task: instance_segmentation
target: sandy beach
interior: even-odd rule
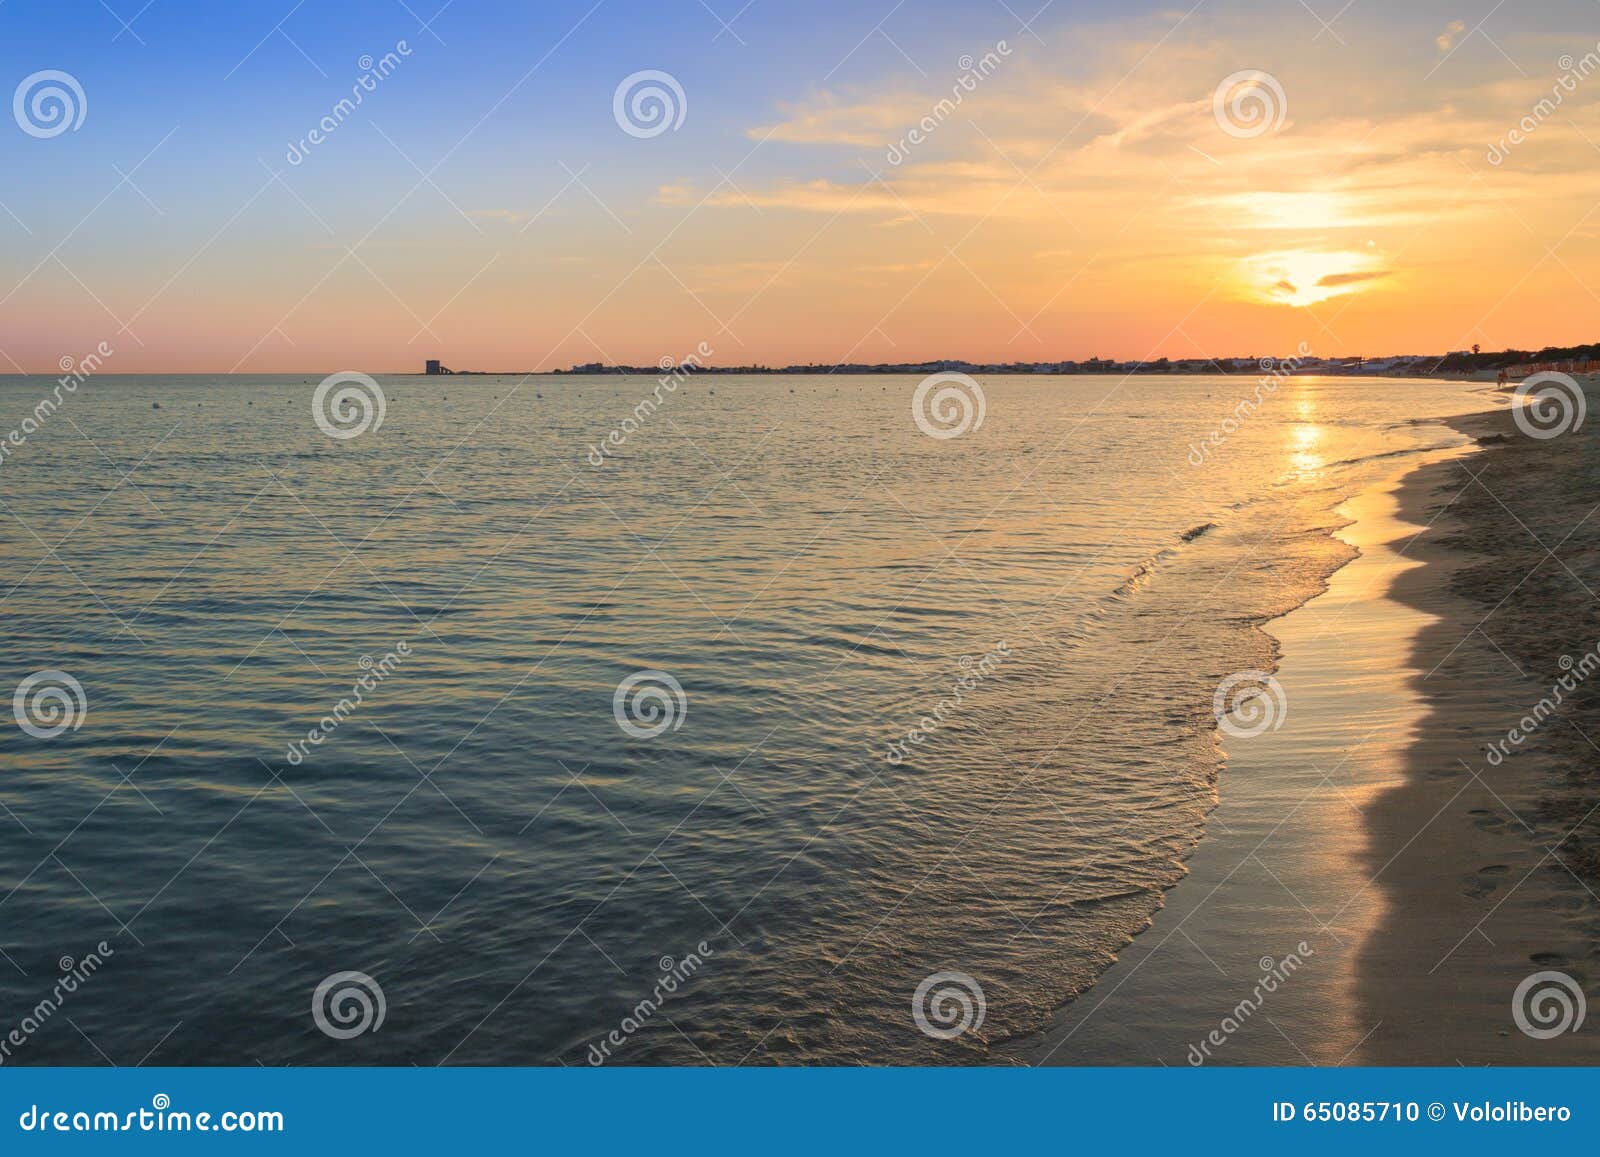
[[[1282,728],[1249,738],[1219,737],[1228,759],[1205,837],[1161,910],[1084,999],[1060,1011],[1047,1031],[1013,1045],[1011,1058],[1031,1064],[1560,1064],[1593,1062],[1597,1049],[1592,1034],[1563,1033],[1546,1040],[1519,1031],[1511,1009],[1518,985],[1536,972],[1559,970],[1583,986],[1595,932],[1593,793],[1582,781],[1595,758],[1595,700],[1581,685],[1521,743],[1503,742],[1563,674],[1569,655],[1575,681],[1598,635],[1585,575],[1600,525],[1590,522],[1579,478],[1595,449],[1584,431],[1545,441],[1524,436],[1504,409],[1453,421],[1462,445],[1403,459],[1336,510],[1354,558],[1330,579],[1327,592],[1264,628],[1276,644],[1287,709]]]
[[[1401,494],[1410,518],[1434,524],[1409,553],[1427,565],[1398,579],[1391,596],[1436,618],[1413,642],[1411,684],[1428,709],[1407,756],[1407,780],[1379,797],[1370,811],[1371,844],[1366,856],[1385,897],[1385,912],[1357,962],[1359,1001],[1380,1024],[1362,1050],[1366,1063],[1593,1064],[1600,1052],[1593,1033],[1570,1032],[1541,1040],[1518,1030],[1512,1016],[1514,992],[1533,973],[1554,969],[1588,988],[1596,934],[1595,768],[1600,699],[1582,680],[1583,659],[1597,644],[1593,573],[1600,528],[1592,519],[1593,426],[1546,440],[1527,437],[1504,411],[1454,423],[1485,443],[1485,452],[1416,472]],[[1574,685],[1547,719],[1534,714],[1564,676]]]

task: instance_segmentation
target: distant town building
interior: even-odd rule
[[[425,375],[449,375],[454,372],[447,367],[443,366],[439,359],[428,359],[425,363]]]

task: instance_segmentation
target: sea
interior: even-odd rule
[[[1264,363],[1260,373],[1219,376],[597,376],[168,376],[0,377],[0,604],[7,630],[0,692],[14,693],[0,757],[0,1064],[649,1065],[986,1064],[1083,993],[1161,910],[1230,781],[1219,717],[1250,728],[1279,708],[1271,620],[1313,598],[1350,555],[1335,507],[1399,461],[1463,441],[1437,420],[1486,408],[1481,384],[1302,375]]]

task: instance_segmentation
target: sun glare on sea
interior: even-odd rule
[[[1249,295],[1254,299],[1300,307],[1313,305],[1335,297],[1362,292],[1387,275],[1375,254],[1351,250],[1339,251],[1294,250],[1261,254],[1245,259],[1245,276]]]
[[[1324,466],[1324,459],[1318,448],[1325,432],[1324,426],[1308,421],[1301,421],[1292,428],[1290,461],[1297,470],[1303,472],[1313,472]]]

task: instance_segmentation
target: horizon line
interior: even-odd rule
[[[585,377],[589,376],[682,373],[775,375],[788,374],[826,376],[843,371],[889,374],[906,374],[965,368],[990,373],[1082,375],[1076,368],[1071,373],[1042,367],[1114,366],[1110,372],[1134,372],[1164,365],[1193,367],[1210,363],[1221,373],[1240,372],[1239,363],[1273,366],[1342,363],[1354,369],[1369,363],[1434,363],[1435,369],[1452,358],[1464,357],[1487,363],[1498,358],[1517,357],[1525,360],[1544,353],[1576,357],[1581,350],[1600,357],[1600,341],[1565,346],[1546,345],[1535,348],[1507,347],[1501,350],[1456,350],[1442,354],[1326,355],[1298,351],[1286,357],[1273,354],[1199,356],[1184,358],[1129,359],[1100,357],[1021,360],[1000,362],[953,358],[940,358],[886,362],[794,362],[778,365],[756,362],[720,366],[689,359],[674,361],[665,358],[653,364],[587,362],[563,368],[520,370],[443,369],[431,373],[425,366],[443,359],[424,359],[424,369],[360,371],[385,376]],[[174,370],[112,371],[96,368],[90,376],[258,377],[319,376],[351,370],[294,369],[254,372],[231,370]],[[22,378],[72,376],[78,372],[81,360],[69,367],[59,364],[53,371],[4,374]],[[1478,368],[1495,368],[1490,363]]]

